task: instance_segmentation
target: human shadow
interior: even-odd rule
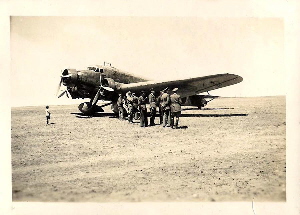
[[[156,123],[154,124],[156,125],[150,125],[152,126],[148,125],[147,127],[155,127],[162,128],[162,124]],[[186,129],[189,127],[187,126],[179,126],[175,129]],[[166,128],[172,128],[170,127],[166,126],[168,127]]]
[[[187,129],[189,127],[187,126],[178,126],[177,129]]]
[[[248,116],[248,114],[242,114],[236,113],[238,114],[181,114],[181,117],[231,117],[244,116]]]

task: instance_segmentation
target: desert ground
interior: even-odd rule
[[[52,124],[46,126],[45,107],[13,107],[11,124],[12,180],[12,191],[13,201],[78,202],[167,202],[190,201],[194,202],[205,201],[286,201],[286,109],[284,96],[271,97],[241,98],[218,98],[211,102],[202,110],[192,107],[184,107],[180,121],[180,129],[164,128],[160,125],[144,128],[139,127],[138,120],[133,124],[115,119],[109,107],[105,107],[106,113],[100,113],[91,118],[81,117],[76,105],[60,106],[50,106]]]

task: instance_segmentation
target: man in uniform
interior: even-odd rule
[[[171,120],[170,109],[170,95],[166,92],[168,92],[168,88],[167,88],[163,90],[163,93],[161,97],[161,103],[163,111],[163,127],[168,126],[166,127],[170,127]]]
[[[159,109],[159,120],[160,118],[159,123],[162,124],[163,122],[163,115],[162,102],[161,97],[163,93],[163,91],[160,91],[160,94],[157,98],[157,105]]]
[[[148,126],[147,113],[147,106],[146,108],[147,98],[146,93],[143,91],[141,91],[141,95],[138,100],[139,107],[140,111],[140,127],[146,127]]]
[[[151,93],[149,95],[150,113],[150,126],[155,126],[155,122],[153,121],[155,121],[156,109],[156,104],[157,100],[156,102],[155,92],[152,88],[151,91]]]
[[[171,91],[173,91],[173,93],[170,97],[171,105],[171,127],[176,129],[178,128],[179,118],[181,114],[181,109],[182,101],[180,95],[177,94],[178,88],[175,88]]]
[[[136,93],[132,93],[133,101],[133,115],[135,120],[139,119],[138,118],[138,97],[134,94]]]
[[[119,93],[119,97],[117,101],[118,110],[119,112],[119,119],[122,120],[124,119],[124,109],[123,104],[124,106],[124,101],[121,93]]]
[[[127,101],[127,105],[128,121],[130,123],[134,123],[132,122],[133,114],[133,100],[132,95],[130,91],[129,92],[128,90],[126,99]]]

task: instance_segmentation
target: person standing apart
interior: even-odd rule
[[[181,109],[182,101],[180,95],[177,94],[178,88],[174,88],[173,91],[172,89],[173,93],[174,94],[170,95],[171,106],[170,104],[171,110],[171,127],[175,129],[177,129],[178,128],[179,118],[181,114]]]
[[[48,125],[50,120],[50,117],[51,113],[49,109],[49,106],[46,106],[46,111],[45,109],[46,117],[46,122],[47,124],[45,125]]]
[[[146,105],[147,101],[146,93],[143,91],[141,91],[141,96],[140,96],[138,101],[139,105],[140,113],[140,127],[147,127],[148,125],[147,113],[147,109]]]
[[[167,93],[168,89],[169,88],[167,88],[163,90],[163,94],[162,94],[161,98],[163,113],[163,127],[170,127],[171,120],[170,109],[170,95]]]
[[[157,100],[156,102],[155,92],[152,88],[151,90],[151,93],[149,95],[150,113],[150,126],[155,126],[155,122],[156,108],[157,107],[156,104]]]

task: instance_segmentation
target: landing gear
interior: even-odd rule
[[[197,106],[200,110],[207,105],[208,101],[207,102],[204,98],[203,100],[202,98],[201,103],[199,106]]]
[[[118,108],[117,103],[111,103],[111,109],[114,113],[117,117],[119,115],[119,111]]]
[[[90,102],[83,102],[85,103],[81,103],[78,107],[79,110],[85,115],[92,115],[96,112],[104,112],[103,107],[104,107],[113,103],[110,102],[100,106],[90,104],[92,103]]]
[[[79,104],[78,108],[83,114],[88,115],[92,115],[94,112],[94,108],[91,104],[90,102],[86,102]]]

